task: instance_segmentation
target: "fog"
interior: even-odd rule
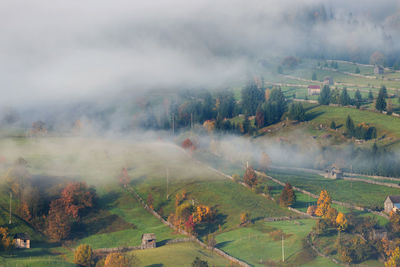
[[[6,0],[0,3],[0,88],[2,95],[0,104],[20,108],[35,108],[45,104],[47,111],[54,106],[85,101],[101,102],[128,92],[141,92],[151,89],[193,87],[216,88],[234,83],[255,67],[260,59],[291,55],[346,57],[354,56],[360,60],[365,60],[362,56],[376,50],[388,53],[399,51],[399,4],[397,0],[374,1],[328,1],[306,0],[298,1],[258,0],[250,2],[242,0],[226,1],[184,1],[178,0],[152,1],[111,1],[57,2],[45,0],[34,2],[25,0],[17,1]]]

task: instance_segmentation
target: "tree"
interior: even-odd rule
[[[291,120],[304,121],[305,121],[305,111],[302,104],[300,103],[292,103],[289,108],[289,117]]]
[[[346,129],[347,133],[351,136],[353,136],[355,127],[354,124],[354,123],[350,116],[348,114],[346,121]]]
[[[390,257],[385,263],[385,267],[399,267],[400,265],[400,249],[399,247],[395,247],[397,248],[391,253]]]
[[[204,261],[202,260],[198,257],[196,257],[194,261],[192,263],[192,267],[207,267],[209,266],[207,261]]]
[[[383,65],[384,63],[385,58],[384,54],[378,51],[375,51],[375,52],[371,54],[370,59],[370,64],[375,65]]]
[[[9,233],[8,228],[2,227],[0,227],[0,251],[2,251],[9,250],[12,246],[12,241],[10,237],[9,238]]]
[[[242,124],[243,130],[243,134],[246,134],[250,132],[250,129],[251,127],[249,119],[247,115],[245,115],[245,118]]]
[[[326,219],[330,221],[331,225],[336,225],[336,219],[338,215],[338,213],[336,209],[330,206],[327,211],[326,215]]]
[[[154,201],[151,193],[149,193],[147,197],[147,205],[151,208],[149,209],[153,209],[153,203]]]
[[[335,121],[332,120],[330,126],[331,129],[335,130],[336,129],[336,125]]]
[[[74,256],[74,263],[81,266],[89,267],[93,265],[94,265],[93,257],[93,253],[92,249],[89,245],[85,244],[81,244],[75,249]]]
[[[328,190],[322,190],[320,194],[319,198],[317,202],[317,209],[315,213],[318,216],[322,216],[320,217],[326,218],[328,211],[331,206],[332,199],[327,191]]]
[[[242,97],[241,104],[242,102],[242,106],[244,113],[250,116],[255,115],[257,107],[264,101],[264,91],[258,87],[254,81],[251,81],[243,88],[241,93]]]
[[[183,149],[184,147],[184,149],[193,151],[197,148],[196,147],[189,138],[187,138],[181,143],[183,144],[181,145]]]
[[[215,247],[217,243],[215,239],[215,236],[212,234],[208,234],[206,238],[207,244],[209,247],[213,248]]]
[[[281,206],[285,206],[285,207],[293,205],[296,201],[296,196],[294,191],[290,183],[286,183],[285,186],[282,191],[280,197],[279,202]]]
[[[313,72],[312,77],[313,82],[314,81],[317,80],[317,76],[316,72]]]
[[[79,219],[79,212],[87,208],[93,207],[93,202],[95,194],[93,189],[89,189],[86,183],[82,182],[72,182],[67,185],[64,189],[61,194],[61,201],[63,201],[65,208],[65,212],[70,215],[75,219]]]
[[[330,89],[328,85],[324,85],[324,86],[321,91],[318,101],[319,101],[319,104],[324,105],[329,105],[330,101]]]
[[[256,126],[259,128],[261,128],[265,125],[264,114],[263,110],[262,109],[260,105],[257,109],[255,119]]]
[[[240,214],[240,224],[243,225],[247,223],[248,223],[249,219],[249,214],[246,212],[244,212]]]
[[[357,74],[360,74],[360,70],[358,66],[357,66],[355,70],[356,75]]]
[[[250,165],[249,167],[247,167],[243,178],[245,183],[251,187],[252,187],[256,186],[258,181],[257,180],[257,176],[254,170]]]
[[[348,94],[347,89],[345,86],[342,90],[340,97],[340,103],[342,106],[346,106],[350,104],[350,96]]]
[[[60,241],[68,238],[70,234],[72,222],[71,216],[67,213],[64,201],[61,199],[56,199],[51,202],[50,205],[49,213],[47,217],[47,233],[51,239],[56,241]]]
[[[357,108],[359,109],[361,105],[362,101],[362,96],[359,90],[360,89],[357,89],[355,95],[355,103]]]
[[[119,177],[119,180],[120,184],[124,186],[125,187],[129,184],[130,180],[130,177],[129,176],[126,168],[123,168],[121,171],[121,173]]]
[[[385,92],[384,87],[382,87],[379,92],[378,95],[375,106],[377,110],[381,112],[385,110],[386,109]]]
[[[344,231],[346,230],[348,226],[348,222],[345,216],[342,212],[339,212],[336,219],[336,223],[339,231]]]
[[[371,101],[374,99],[373,94],[371,90],[369,90],[368,99]]]
[[[114,266],[123,267],[132,267],[139,266],[139,263],[137,258],[133,255],[125,255],[121,253],[115,252],[107,255],[107,256],[104,263],[104,267],[116,267]]]

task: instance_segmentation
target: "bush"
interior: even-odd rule
[[[92,249],[89,245],[85,244],[82,244],[76,248],[74,255],[74,263],[81,266],[85,266],[88,267],[93,265],[94,263],[93,258],[93,254]]]

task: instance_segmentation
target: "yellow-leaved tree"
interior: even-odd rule
[[[348,226],[348,222],[345,216],[342,212],[339,212],[336,219],[336,223],[338,227],[339,232],[340,231],[344,231],[346,230]]]
[[[315,214],[324,218],[326,218],[330,207],[331,207],[331,204],[332,200],[327,190],[322,190],[320,194],[319,198],[317,202],[317,208]]]
[[[391,254],[390,258],[385,262],[385,266],[388,267],[396,267],[400,266],[400,248],[398,247],[396,247],[396,248]]]

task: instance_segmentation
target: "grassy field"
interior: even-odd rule
[[[78,244],[88,244],[94,248],[105,248],[125,246],[138,246],[141,242],[141,235],[144,233],[155,233],[157,237],[157,242],[161,244],[168,240],[183,237],[180,235],[173,234],[173,230],[163,224],[144,209],[136,199],[131,194],[121,190],[115,189],[100,197],[100,207],[108,211],[112,215],[105,218],[101,216],[97,221],[95,215],[91,219],[91,223],[88,230],[91,234],[89,236],[79,240]],[[120,221],[116,224],[111,220]]]
[[[208,250],[203,249],[195,243],[178,243],[176,244],[172,244],[157,248],[148,250],[139,250],[132,253],[139,259],[141,266],[164,266],[162,267],[184,266],[191,267],[193,260],[197,257],[208,262],[209,266],[229,266],[229,261]]]
[[[293,185],[315,194],[318,195],[325,188],[330,194],[333,200],[335,200],[350,203],[364,207],[374,208],[377,207],[383,208],[383,203],[387,195],[395,195],[400,194],[400,189],[391,188],[384,186],[375,185],[362,182],[354,182],[343,180],[333,180],[317,175],[298,171],[280,170],[274,170],[268,172],[269,175],[281,181],[290,183]]]
[[[304,249],[303,243],[305,238],[315,223],[315,220],[298,220],[294,221],[266,222],[257,222],[253,227],[243,227],[236,230],[217,235],[217,246],[232,255],[238,255],[243,260],[255,266],[260,266],[271,265],[280,262],[282,258],[281,241],[282,233],[285,237],[285,258],[286,264],[294,264],[297,266],[324,266],[338,266],[325,259],[317,258],[310,253],[309,249]]]
[[[312,119],[313,122],[318,123],[322,123],[328,126],[333,119],[336,123],[336,125],[342,124],[344,125],[348,114],[352,118],[355,124],[365,122],[377,128],[379,137],[385,134],[389,135],[393,135],[399,138],[400,136],[400,119],[395,117],[373,112],[359,110],[351,108],[342,107],[322,106],[315,106],[307,111],[307,116]]]

